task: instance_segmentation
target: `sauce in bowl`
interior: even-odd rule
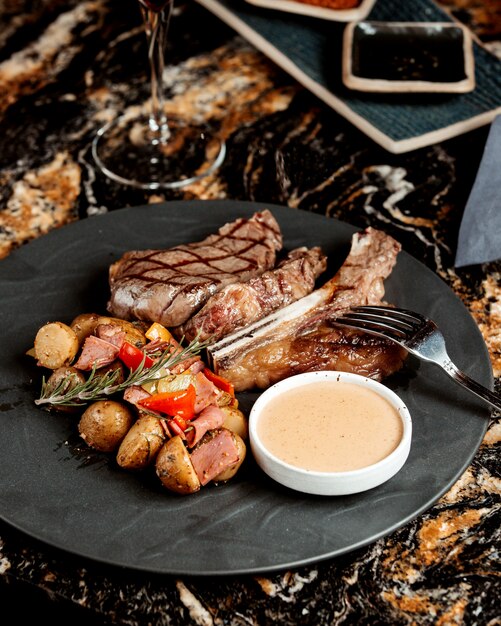
[[[334,385],[324,380],[296,389],[292,389],[282,396],[272,399],[262,410],[257,432],[264,446],[273,454],[287,463],[309,470],[325,472],[335,472],[350,471],[371,465],[387,457],[398,445],[402,437],[403,429],[402,421],[395,407],[387,400],[372,389],[346,382],[341,382]]]
[[[402,468],[410,452],[412,433],[412,422],[408,409],[398,395],[381,383],[356,374],[332,371],[299,374],[278,382],[261,394],[252,407],[249,418],[249,436],[251,449],[258,466],[276,482],[301,492],[319,495],[341,495],[352,494],[371,489],[387,481]]]

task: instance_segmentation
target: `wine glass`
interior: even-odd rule
[[[138,0],[146,32],[150,73],[151,99],[138,115],[136,106],[103,126],[97,133],[92,144],[92,154],[100,170],[111,179],[120,183],[147,190],[180,188],[192,183],[214,172],[224,160],[225,146],[224,141],[213,136],[204,125],[166,117],[164,109],[164,89],[163,78],[165,46],[174,0]]]

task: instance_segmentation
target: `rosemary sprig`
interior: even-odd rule
[[[131,370],[127,378],[121,383],[116,382],[119,375],[119,370],[109,371],[102,375],[96,374],[96,367],[92,369],[87,380],[83,383],[78,382],[78,376],[71,374],[55,386],[51,385],[43,377],[40,397],[34,403],[38,405],[73,406],[79,406],[83,404],[101,399],[122,391],[133,385],[140,385],[156,379],[162,378],[162,369],[168,370],[184,360],[197,355],[209,345],[210,341],[202,342],[197,337],[179,351],[172,346],[168,346],[155,363],[149,368],[144,367],[145,357],[137,369]]]

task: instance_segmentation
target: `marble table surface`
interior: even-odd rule
[[[481,159],[488,131],[486,126],[451,140],[400,155],[387,153],[292,79],[245,40],[194,1],[175,8],[167,50],[167,74],[173,85],[167,92],[167,114],[196,115],[223,133],[229,150],[222,166],[212,175],[179,191],[143,192],[111,182],[96,169],[89,148],[97,129],[124,107],[143,103],[148,97],[145,41],[135,0],[7,0],[0,5],[0,258],[56,228],[125,207],[170,200],[225,199],[271,203],[337,218],[359,228],[369,225],[386,230],[399,239],[404,249],[437,274],[463,301],[479,327],[488,349],[497,389],[501,391],[501,262],[455,270],[453,266],[460,220]],[[0,595],[3,607],[12,607],[20,624],[45,616],[54,624],[195,624],[205,626],[223,624],[462,624],[487,626],[499,623],[499,540],[501,489],[499,467],[500,425],[494,412],[483,442],[472,462],[453,487],[417,519],[366,547],[322,563],[270,574],[204,578],[151,575],[101,565],[49,548],[0,521]],[[442,4],[468,25],[493,53],[501,56],[499,2],[448,0]]]

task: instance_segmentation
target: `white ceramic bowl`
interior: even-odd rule
[[[262,393],[251,410],[249,418],[249,435],[251,450],[260,468],[274,480],[290,488],[305,493],[330,496],[352,494],[372,489],[390,479],[402,468],[410,452],[412,433],[411,416],[403,401],[391,390],[383,384],[356,374],[331,371],[323,371],[295,375],[275,384]],[[325,382],[334,385],[343,382],[368,387],[387,400],[396,410],[402,422],[402,436],[396,448],[381,460],[377,462],[358,469],[331,472],[307,470],[290,464],[271,453],[263,443],[258,433],[258,425],[264,408],[271,401],[295,389],[318,382]],[[312,425],[305,421],[305,429],[311,429]],[[305,406],[305,418],[309,414]]]

